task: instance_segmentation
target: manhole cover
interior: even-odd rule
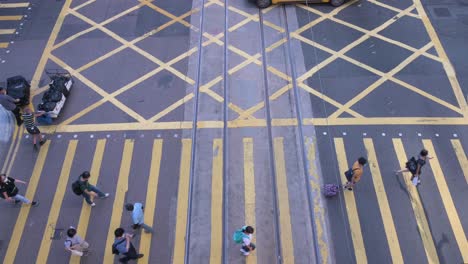
[[[448,8],[438,7],[433,9],[436,16],[439,17],[450,17],[452,16]]]
[[[50,238],[53,240],[61,240],[63,231],[65,229],[54,229],[54,232],[52,237]]]

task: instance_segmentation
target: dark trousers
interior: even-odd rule
[[[137,253],[135,248],[131,242],[130,245],[128,252],[123,254],[125,257],[119,259],[119,260],[121,263],[125,263],[129,261],[130,260],[134,260],[138,259],[138,253]]]
[[[12,111],[12,112],[14,115],[16,119],[17,124],[20,124],[22,120],[21,117],[20,109],[21,108],[17,107],[13,110]]]
[[[256,245],[254,243],[250,243],[250,244],[249,246],[253,249],[251,250],[255,250],[256,249]],[[250,248],[244,245],[242,248],[244,251],[249,252],[250,250]]]

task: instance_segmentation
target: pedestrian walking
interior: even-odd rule
[[[18,194],[19,190],[16,186],[15,183],[16,182],[24,184],[27,184],[27,182],[9,177],[7,177],[5,173],[1,174],[0,175],[0,193],[1,198],[5,199],[6,201],[13,202],[16,204],[20,203],[20,202],[24,204],[29,204],[33,206],[37,206],[39,202],[35,201],[31,201],[23,196]]]
[[[144,223],[144,217],[143,208],[144,208],[142,203],[137,203],[133,204],[129,203],[125,205],[126,210],[131,211],[132,213],[133,227],[132,225],[133,229],[137,229],[141,227],[143,228],[146,233],[153,233],[153,229],[149,226]]]
[[[16,119],[17,125],[20,126],[23,122],[21,118],[20,108],[15,104],[21,100],[19,99],[15,99],[12,97],[6,94],[6,89],[0,87],[0,103],[6,110],[11,111],[14,115]]]
[[[71,225],[67,231],[67,236],[64,243],[65,249],[71,252],[72,255],[80,256],[87,255],[89,247],[89,244],[78,235],[77,234],[77,230],[72,226]]]
[[[410,172],[412,175],[410,179],[414,186],[418,186],[421,182],[421,177],[422,167],[426,164],[426,160],[434,158],[428,155],[428,151],[426,149],[422,149],[419,154],[417,160],[415,157],[411,157],[406,163],[404,169],[402,169],[395,171],[396,176],[397,175],[404,172]]]
[[[240,250],[244,256],[248,256],[252,251],[256,249],[256,248],[255,244],[251,242],[253,237],[254,229],[252,226],[244,226],[240,229],[236,230],[233,236],[233,240],[238,244],[242,245]]]
[[[37,117],[42,115],[46,112],[33,113],[29,107],[25,107],[23,110],[23,119],[27,132],[33,136],[33,143],[34,149],[37,149],[37,139],[39,136],[40,142],[38,143],[42,146],[45,142],[46,140],[42,139],[42,136],[40,131],[36,125],[35,122],[35,117]]]
[[[363,169],[364,167],[367,163],[367,159],[363,157],[360,157],[353,165],[349,170],[344,173],[347,180],[347,181],[344,186],[346,188],[352,192],[353,188],[357,182],[359,182],[363,173]]]
[[[124,229],[122,228],[117,228],[114,232],[115,238],[114,242],[112,246],[112,253],[115,254],[119,255],[123,255],[125,257],[123,257],[118,260],[122,263],[126,263],[130,260],[135,260],[143,257],[145,255],[141,254],[137,253],[137,252],[133,244],[130,240],[134,237],[134,235],[126,233]]]
[[[79,177],[79,179],[72,184],[72,188],[73,192],[77,195],[82,195],[87,203],[92,207],[96,206],[95,205],[94,200],[95,197],[102,198],[107,198],[109,195],[109,193],[105,193],[103,192],[95,186],[91,185],[89,182],[90,175],[89,171],[84,171]]]

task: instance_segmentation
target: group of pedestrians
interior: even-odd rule
[[[410,180],[414,186],[418,186],[421,182],[421,177],[422,167],[426,164],[427,160],[434,158],[431,157],[426,149],[422,149],[419,154],[417,158],[412,157],[405,163],[405,168],[395,171],[395,176],[405,172],[410,172],[412,176],[411,176]],[[354,186],[359,182],[363,173],[363,170],[367,163],[367,158],[361,157],[356,161],[355,161],[351,168],[344,172],[347,182],[342,186],[352,192]]]
[[[45,139],[43,139],[40,131],[36,124],[35,116],[36,117],[42,116],[46,113],[42,111],[35,113],[34,114],[29,107],[25,107],[21,109],[17,104],[21,99],[16,99],[6,94],[6,89],[0,87],[0,103],[6,110],[10,111],[15,115],[16,121],[17,126],[21,126],[23,123],[28,133],[32,135],[33,139],[33,145],[35,150],[38,150],[37,143],[38,138],[39,140],[39,145],[43,145],[45,143]]]

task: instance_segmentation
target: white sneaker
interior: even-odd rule
[[[246,251],[242,248],[240,250],[243,254],[244,256],[248,256],[250,253]]]
[[[97,204],[93,203],[89,205],[91,206],[92,207],[93,207]]]

